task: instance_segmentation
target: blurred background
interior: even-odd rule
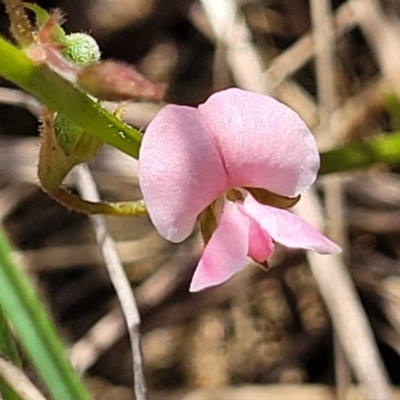
[[[36,2],[45,9],[60,8],[65,14],[66,32],[84,31],[91,34],[99,43],[104,57],[132,64],[149,79],[167,85],[166,102],[195,105],[203,101],[215,90],[235,85],[270,94],[299,112],[315,134],[322,151],[397,130],[399,121],[387,111],[383,93],[388,90],[400,96],[400,4],[397,0],[366,1],[247,0],[221,1],[221,9],[214,10],[209,1],[173,0],[56,0]],[[197,231],[184,243],[173,246],[158,236],[147,217],[106,219],[135,292],[142,317],[143,347],[148,385],[154,399],[260,399],[265,393],[251,391],[260,384],[278,384],[276,393],[267,392],[270,399],[332,399],[330,391],[309,384],[335,385],[335,369],[348,375],[346,363],[339,367],[340,355],[335,357],[331,321],[304,254],[279,248],[274,255],[268,273],[253,264],[224,285],[196,294],[188,294],[188,284],[202,248]],[[87,376],[87,381],[99,399],[129,399],[132,379],[129,345],[121,313],[87,217],[60,207],[39,189],[36,171],[39,144],[37,114],[41,111],[37,103],[0,78],[0,217],[21,264],[31,276],[70,349],[74,365]],[[378,165],[362,171],[347,172],[334,177],[324,176],[317,183],[318,191],[325,203],[329,226],[328,234],[345,248],[343,255],[366,311],[391,381],[400,385],[400,182],[398,165],[386,166]],[[140,198],[135,160],[106,147],[90,165],[104,200],[127,200]],[[126,104],[124,119],[142,130],[160,108],[162,103],[143,103]],[[0,3],[0,34],[10,38],[8,19]],[[215,388],[245,385],[249,392],[214,392]],[[198,388],[211,390],[198,397],[188,397]],[[76,185],[72,176],[66,183],[74,191]]]

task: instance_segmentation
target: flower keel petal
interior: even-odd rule
[[[190,291],[193,292],[201,290],[205,288],[223,283],[244,267],[249,260],[248,255],[248,244],[250,221],[248,217],[239,211],[235,203],[226,200],[224,207],[218,226],[207,245],[196,269],[190,287]]]
[[[264,230],[260,226],[256,221],[250,218],[250,223],[249,246],[248,255],[254,260],[260,263],[264,263],[272,252],[275,246],[269,234]]]

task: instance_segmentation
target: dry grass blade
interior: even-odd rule
[[[251,41],[251,34],[241,15],[238,12],[236,2],[229,0],[218,1],[208,0],[200,0],[206,15],[212,27],[217,40],[217,45],[225,45],[225,52],[224,56],[237,84],[250,90],[260,92],[264,92],[268,91],[268,85],[263,75],[262,61],[255,47]]]
[[[0,103],[26,108],[29,112],[33,114],[34,116],[39,117],[41,110],[41,106],[40,102],[30,95],[25,93],[20,90],[5,88],[0,88]]]
[[[121,313],[120,309],[115,309],[111,311],[95,324],[71,349],[69,356],[71,363],[78,372],[83,373],[94,364],[101,354],[108,349],[119,339],[125,334],[125,324],[124,317]]]
[[[38,390],[34,385],[21,370],[11,363],[0,357],[0,375],[3,380],[7,383],[22,400],[46,400],[45,398]]]
[[[369,116],[378,114],[384,107],[384,98],[382,95],[384,88],[388,86],[388,82],[385,78],[381,77],[370,83],[355,95],[346,99],[343,105],[332,113],[330,119],[330,125],[331,133],[338,144],[351,141],[355,131],[366,121]],[[324,126],[318,126],[315,131],[316,137],[321,137],[324,132]]]
[[[318,102],[320,122],[323,126],[325,131],[325,136],[333,145],[334,139],[331,134],[330,125],[330,117],[336,108],[337,100],[335,85],[336,81],[335,76],[335,45],[332,30],[332,19],[330,13],[330,5],[328,0],[311,0],[311,11],[313,30],[313,38],[315,58]]]
[[[150,396],[150,400],[217,400],[258,400],[262,399],[275,400],[336,400],[335,392],[332,387],[317,385],[289,385],[281,384],[279,385],[249,385],[240,387],[211,389],[207,390],[198,390],[187,393],[183,392]],[[359,387],[352,386],[350,390],[347,400],[360,400],[362,395]],[[395,393],[395,400],[400,400],[400,393],[397,389]]]
[[[96,244],[80,244],[67,246],[69,245],[51,247],[35,250],[19,251],[18,254],[24,257],[29,263],[31,270],[37,272],[48,270],[56,270],[68,268],[72,265],[76,266],[85,265],[89,265],[94,266],[102,263],[103,259]],[[122,263],[131,263],[140,261],[158,255],[156,254],[166,247],[166,242],[160,239],[159,234],[152,233],[140,240],[136,240],[120,241],[116,242],[116,248]],[[2,204],[2,193],[0,190],[0,219],[3,211]],[[83,260],[80,254],[86,254]]]
[[[272,61],[266,73],[267,78],[274,88],[278,86],[306,64],[311,59],[314,54],[314,50],[312,34],[310,33],[305,35],[298,40],[288,49]],[[334,18],[334,33],[335,37],[339,36],[351,29],[356,25],[354,16],[350,6],[348,3],[344,3],[337,11]]]
[[[112,282],[116,291],[127,324],[131,345],[132,352],[135,392],[137,400],[146,400],[146,389],[141,352],[140,337],[140,317],[135,298],[132,290],[115,247],[115,243],[109,233],[104,217],[98,215],[90,216],[95,232],[96,238],[101,248],[104,259]],[[87,200],[98,202],[100,199],[95,183],[87,167],[82,165],[76,169],[76,176],[78,187],[82,197]]]
[[[367,399],[374,400],[392,400],[392,395],[389,382],[369,325],[365,312],[362,307],[352,281],[340,255],[323,255],[313,252],[308,252],[307,257],[314,275],[317,281],[335,326],[336,331],[350,363],[358,379],[362,385]],[[316,195],[310,189],[295,207],[296,213],[319,229],[323,230],[323,219]]]
[[[398,72],[400,67],[400,56],[398,50],[400,43],[400,24],[395,18],[391,18],[385,15],[381,9],[379,3],[375,0],[350,0],[350,4],[356,17],[356,19],[365,35],[375,54],[380,65],[383,75],[387,78],[390,83],[390,90],[394,91],[400,97],[400,88],[398,76]]]
[[[332,146],[336,141],[331,128],[331,116],[335,110],[338,101],[335,86],[336,81],[335,76],[335,43],[333,35],[333,20],[331,17],[331,8],[329,0],[310,0],[313,31],[312,30],[313,38],[315,57],[318,100],[320,124],[322,132],[321,137],[318,137],[320,143],[325,142]],[[347,248],[346,231],[344,213],[344,203],[341,178],[338,176],[325,181],[326,210],[329,222],[329,234],[335,241],[341,245],[343,249]],[[342,400],[346,398],[351,379],[350,372],[340,341],[336,333],[334,335],[335,361],[335,365],[338,399]]]
[[[140,285],[136,288],[136,296],[138,305],[142,312],[146,312],[162,303],[164,300],[180,286],[183,280],[187,280],[192,270],[191,266],[196,264],[200,255],[201,249],[200,241],[195,237],[186,242],[186,245],[181,245],[179,250],[170,261],[166,263]],[[114,309],[102,318],[77,342],[73,346],[70,353],[70,359],[75,368],[82,373],[92,366],[102,354],[118,341],[125,333],[123,316],[119,309]]]
[[[239,10],[236,2],[229,0],[218,2],[210,0],[201,0],[204,11],[216,39],[216,50],[215,57],[216,63],[222,64],[221,57],[225,57],[228,66],[238,86],[256,92],[273,94],[280,100],[284,102],[302,114],[309,125],[313,127],[316,123],[316,107],[310,96],[294,81],[289,79],[281,81],[279,85],[275,85],[275,80],[265,73],[265,67],[262,59],[257,49],[252,42],[251,32]],[[219,71],[214,67],[214,74],[221,75],[223,71]],[[198,23],[194,24],[201,29],[204,24]]]

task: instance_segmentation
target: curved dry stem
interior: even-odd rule
[[[42,188],[52,198],[67,208],[79,212],[90,214],[100,214],[120,216],[136,216],[146,214],[147,211],[143,200],[124,202],[93,202],[85,200],[74,194],[61,185],[67,175],[73,167],[85,161],[95,154],[100,146],[95,142],[93,143],[91,136],[84,136],[76,146],[77,152],[73,151],[70,155],[65,155],[58,143],[54,132],[53,113],[45,108],[43,111],[41,132],[42,140],[39,156],[38,175]]]
[[[60,187],[55,189],[45,190],[49,196],[67,208],[79,212],[87,214],[101,214],[119,216],[138,216],[146,214],[148,213],[143,200],[128,202],[117,202],[113,203],[97,202],[99,203],[87,201],[72,193],[64,187]]]

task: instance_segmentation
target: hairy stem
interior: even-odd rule
[[[29,19],[25,11],[25,8],[21,0],[3,0],[8,15],[11,23],[10,29],[12,34],[15,39],[22,47],[26,47],[30,45],[34,40],[33,29]]]

